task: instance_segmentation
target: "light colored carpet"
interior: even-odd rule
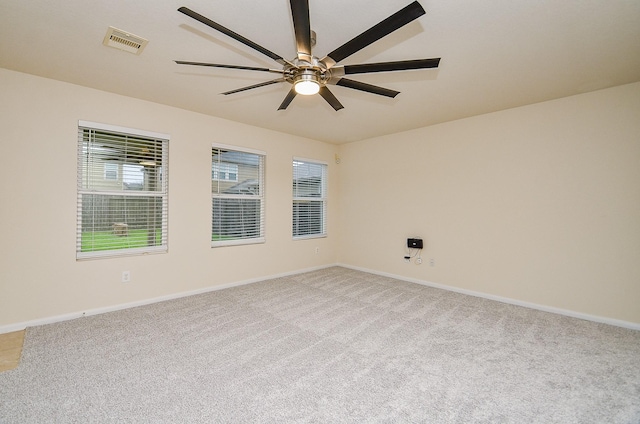
[[[336,267],[123,311],[28,329],[20,367],[0,374],[0,423],[289,423],[640,423],[640,332],[584,321],[412,284],[388,278]]]

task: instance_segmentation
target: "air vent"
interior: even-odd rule
[[[148,42],[148,40],[119,29],[113,27],[109,27],[102,44],[112,47],[131,53],[139,55],[142,51]]]

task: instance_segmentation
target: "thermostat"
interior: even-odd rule
[[[408,238],[407,241],[407,247],[409,248],[422,249],[423,247],[423,240],[419,238]]]

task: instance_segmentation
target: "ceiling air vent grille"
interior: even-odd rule
[[[128,52],[139,55],[142,51],[148,42],[148,40],[119,29],[113,27],[109,27],[102,43],[107,46],[112,47]]]

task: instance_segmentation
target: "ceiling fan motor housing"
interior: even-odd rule
[[[320,62],[316,56],[311,56],[311,61],[301,60],[297,58],[291,61],[294,66],[290,66],[285,69],[285,79],[296,87],[299,84],[315,84],[318,88],[327,84],[331,79],[331,70],[327,69],[322,62]],[[316,90],[309,94],[314,94],[318,91]],[[299,92],[299,94],[305,94],[303,93]]]

